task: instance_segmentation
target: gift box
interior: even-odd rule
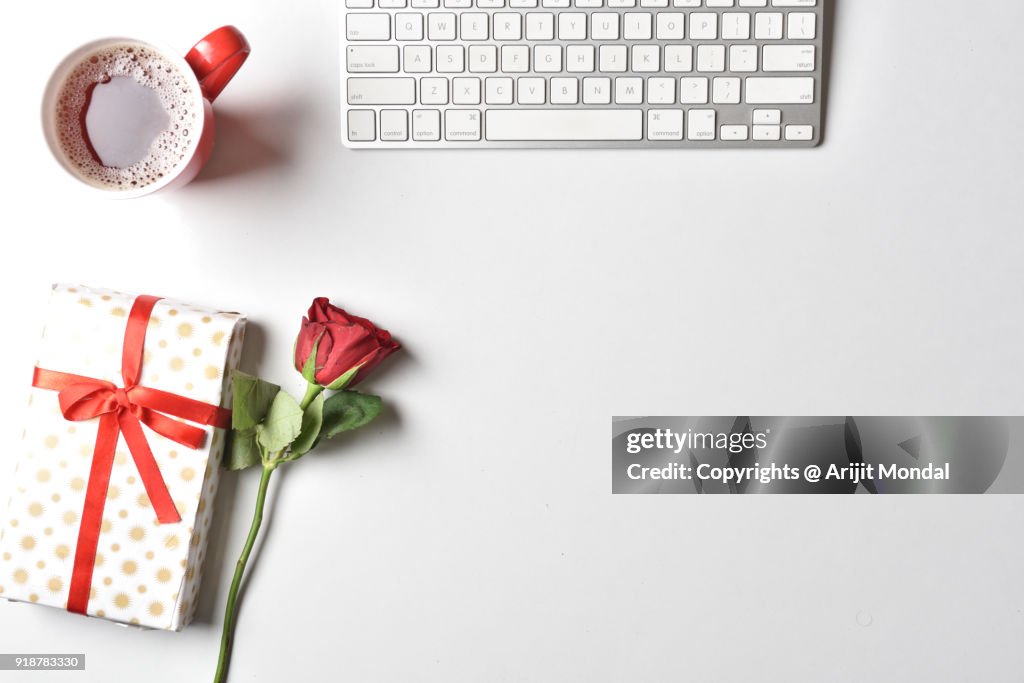
[[[59,284],[53,289],[32,383],[22,442],[7,454],[16,458],[12,495],[0,534],[0,597],[55,607],[116,622],[177,631],[189,623],[195,607],[226,433],[230,425],[230,373],[240,359],[245,320],[240,314],[205,309],[169,300]]]

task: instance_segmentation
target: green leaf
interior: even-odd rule
[[[233,431],[231,437],[230,452],[224,462],[224,467],[231,471],[239,470],[261,464],[262,457],[260,449],[256,441],[255,429],[241,431]]]
[[[280,390],[274,397],[265,418],[256,428],[257,441],[265,450],[271,453],[277,453],[288,447],[299,435],[301,431],[303,411],[296,400],[286,392]]]
[[[232,426],[234,430],[251,430],[265,418],[274,399],[281,387],[236,370],[232,373],[233,396]]]
[[[336,391],[340,390],[347,386],[358,371],[362,366],[362,363],[349,370],[344,374],[328,385],[325,388],[329,390]]]
[[[337,434],[359,428],[367,424],[380,414],[382,403],[380,397],[349,390],[339,392],[331,396],[325,401],[323,411],[323,423],[320,434],[326,438],[331,438]]]
[[[316,443],[320,433],[323,422],[324,395],[320,392],[303,413],[300,434],[291,445],[291,455],[295,458],[300,457],[311,449]]]

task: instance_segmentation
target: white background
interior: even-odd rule
[[[1012,681],[1021,675],[1024,629],[1024,503],[1013,497],[699,499],[686,497],[613,497],[610,493],[610,416],[657,414],[959,414],[1024,412],[1019,359],[1024,346],[1020,155],[1024,147],[1021,32],[1024,4],[1002,0],[838,0],[824,147],[784,152],[349,152],[340,145],[337,2],[180,2],[168,4],[130,2],[14,3],[4,7],[2,145],[4,351],[0,356],[0,489],[9,478],[49,283],[76,282],[167,296],[247,312],[255,326],[245,356],[246,368],[300,389],[288,357],[300,317],[313,296],[323,295],[390,328],[407,348],[365,385],[387,400],[387,417],[274,477],[272,517],[243,601],[232,681],[865,681]],[[91,38],[121,33],[189,48],[202,31],[235,22],[252,40],[253,56],[216,105],[222,130],[214,160],[195,184],[166,196],[120,203],[81,196],[51,161],[38,127],[39,98],[49,72],[66,52]],[[182,633],[144,632],[28,605],[0,603],[0,651],[85,652],[89,670],[75,674],[6,674],[5,681],[201,681],[212,678],[225,590],[248,523],[258,472],[225,476],[198,621]]]

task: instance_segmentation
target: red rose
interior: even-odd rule
[[[400,347],[387,331],[380,329],[369,320],[348,314],[342,309],[331,304],[327,298],[319,297],[314,300],[303,323],[295,345],[295,367],[311,382],[334,389],[341,386],[330,386],[356,368],[355,373],[342,386],[355,385],[369,374],[381,361]],[[309,374],[304,370],[315,347],[316,351],[315,366]]]

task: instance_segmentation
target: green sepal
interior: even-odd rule
[[[297,459],[313,448],[317,441],[320,434],[323,422],[323,413],[325,401],[324,394],[320,392],[305,410],[302,416],[302,421],[300,433],[291,446],[289,459]]]
[[[230,438],[230,449],[227,457],[222,464],[229,471],[241,470],[252,466],[261,464],[262,456],[260,449],[256,441],[256,434],[255,429],[240,431],[233,431]]]
[[[354,377],[363,364],[360,364],[351,369],[325,387],[327,390],[338,391],[345,388]]]
[[[232,374],[233,391],[232,428],[237,431],[253,430],[266,416],[276,395],[280,392],[280,387],[245,373],[235,370]]]
[[[301,432],[303,411],[296,400],[286,392],[280,391],[275,395],[265,418],[256,428],[256,438],[259,445],[268,453],[278,453],[282,451],[295,441]]]
[[[318,348],[322,333],[314,343],[311,352],[306,361],[301,371],[302,376],[306,379],[308,383],[317,384],[315,377],[317,369],[316,364],[316,360],[318,353]],[[293,358],[296,352],[293,349]],[[298,339],[296,339],[296,349]]]
[[[323,409],[323,422],[320,432],[322,438],[331,438],[342,432],[353,430],[366,425],[380,414],[382,405],[381,397],[350,390],[335,393],[325,401]]]

